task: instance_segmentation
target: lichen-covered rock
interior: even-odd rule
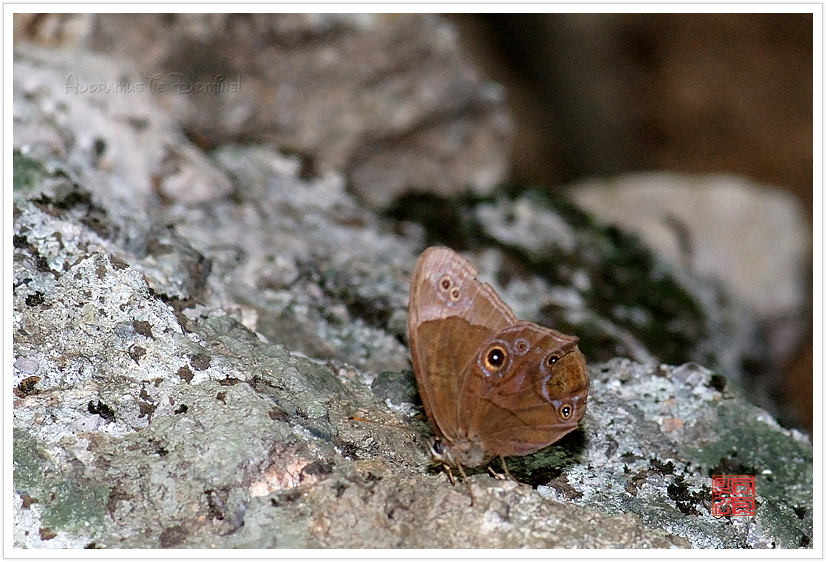
[[[45,193],[34,197],[34,185],[22,186],[16,195],[14,312],[15,538],[17,546],[188,547],[616,547],[620,546],[797,547],[811,541],[811,445],[801,436],[779,428],[768,415],[743,401],[722,377],[691,363],[678,368],[621,362],[592,366],[592,392],[581,430],[537,455],[507,461],[519,484],[497,481],[480,469],[470,477],[474,503],[464,487],[453,488],[443,476],[429,475],[422,437],[427,431],[411,404],[399,409],[399,394],[370,383],[377,375],[368,360],[390,365],[407,357],[403,348],[382,350],[372,332],[393,341],[388,314],[354,332],[350,321],[330,324],[324,309],[353,303],[353,295],[329,289],[345,286],[339,279],[360,279],[355,319],[404,301],[404,264],[396,275],[381,276],[392,259],[414,259],[413,248],[387,237],[383,243],[396,252],[378,261],[368,253],[359,262],[348,236],[363,240],[369,226],[325,223],[326,210],[304,192],[306,214],[288,213],[268,235],[264,213],[258,234],[282,241],[280,252],[316,248],[316,264],[331,260],[336,248],[354,256],[337,262],[328,275],[312,275],[280,289],[286,297],[324,304],[318,314],[308,307],[295,320],[309,334],[351,333],[351,339],[326,339],[334,357],[323,363],[291,354],[284,346],[265,342],[218,308],[244,291],[232,290],[232,272],[217,260],[199,307],[152,291],[157,269],[143,276],[135,269],[145,262],[87,227],[83,221],[95,206],[78,191],[62,194],[59,175]],[[758,517],[732,523],[709,516],[709,474],[716,469],[757,475]],[[19,176],[45,177],[49,174],[18,154]],[[305,240],[278,235],[298,226],[309,232]],[[226,245],[214,223],[203,221],[200,226]],[[195,241],[197,220],[179,222]],[[402,382],[404,377],[385,374],[377,380]],[[192,272],[182,265],[176,277],[187,280]],[[313,221],[320,233],[314,238],[304,221]],[[213,246],[204,246],[205,255],[218,256]],[[98,226],[109,216],[98,210]],[[288,338],[276,329],[270,339]]]
[[[587,442],[580,457],[558,459],[552,466],[564,467],[549,485],[539,485],[540,493],[552,498],[567,498],[579,505],[604,508],[610,513],[636,513],[646,525],[688,538],[694,548],[796,548],[812,544],[812,452],[810,440],[798,431],[782,429],[766,412],[752,405],[726,385],[726,379],[692,362],[679,366],[646,366],[616,359],[593,369],[588,409],[584,424]],[[711,476],[720,474],[755,475],[758,508],[755,517],[714,518],[711,514]]]

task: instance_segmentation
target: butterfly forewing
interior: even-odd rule
[[[476,280],[477,270],[468,262],[448,248],[434,247],[428,249],[420,256],[413,274],[409,307],[409,332],[411,349],[418,388],[427,414],[438,433],[449,441],[454,441],[459,424],[458,399],[460,379],[479,346],[492,334],[516,321],[512,311],[498,297],[490,286]]]
[[[418,323],[455,316],[462,318],[471,324],[485,327],[496,333],[517,320],[512,311],[499,297],[490,285],[477,280],[478,271],[466,260],[448,248],[442,247],[430,247],[418,259],[412,279],[409,310],[410,314],[410,329]]]

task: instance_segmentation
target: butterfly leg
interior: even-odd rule
[[[446,473],[451,484],[451,485],[455,486],[455,483],[450,466],[446,464],[441,465],[444,467]]]
[[[505,480],[506,478],[504,474],[496,473],[489,465],[487,468],[489,472],[495,479],[500,480]]]
[[[500,458],[504,472],[501,474],[495,472],[489,465],[487,468],[490,473],[495,479],[500,480],[506,480],[510,479],[516,481],[509,471],[504,458],[500,456]]]
[[[510,473],[505,460],[504,456],[500,456],[501,463],[504,470],[505,475],[510,479],[515,481],[516,480]]]
[[[474,498],[470,482],[468,478],[461,465],[456,465],[463,478],[463,480],[467,486],[470,498],[470,507],[474,506]]]
[[[464,482],[466,483],[471,501],[470,506],[472,507],[474,503],[474,498],[470,484],[466,474],[460,464],[457,467],[462,476]],[[441,466],[443,466],[451,484],[451,485],[455,486],[455,482],[450,465],[444,464]]]

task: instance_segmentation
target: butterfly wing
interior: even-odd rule
[[[459,408],[470,438],[481,442],[486,458],[530,454],[553,443],[577,427],[577,423],[584,413],[590,383],[584,357],[576,345],[577,339],[530,322],[521,321],[491,335],[479,348],[463,377]]]
[[[513,313],[501,300],[490,285],[476,280],[477,270],[466,260],[450,249],[443,247],[430,247],[419,257],[411,281],[408,330],[414,369],[418,387],[428,418],[435,427],[436,434],[449,443],[455,441],[460,427],[464,425],[458,409],[462,375],[468,371],[468,365],[474,360],[479,347],[493,335],[517,321]]]

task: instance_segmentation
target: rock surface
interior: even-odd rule
[[[67,57],[31,51],[15,58],[13,329],[14,545],[19,548],[257,548],[783,547],[812,545],[812,446],[802,434],[780,428],[769,415],[742,398],[734,369],[725,377],[697,364],[659,365],[662,357],[678,357],[632,326],[652,310],[673,311],[667,334],[695,335],[693,351],[729,369],[724,348],[706,346],[710,326],[745,342],[751,341],[748,321],[716,322],[740,314],[728,310],[711,317],[696,299],[711,288],[682,289],[658,261],[637,269],[619,259],[610,232],[588,223],[574,209],[521,198],[486,199],[465,209],[487,247],[469,256],[519,314],[579,334],[591,350],[592,393],[580,429],[544,451],[507,462],[517,481],[497,480],[482,468],[470,472],[469,486],[452,486],[426,454],[427,425],[415,403],[405,333],[409,273],[429,234],[420,224],[377,216],[345,191],[344,175],[331,170],[308,176],[300,158],[266,147],[225,144],[208,155],[184,139],[176,123],[147,92],[121,101],[60,94]],[[132,156],[150,172],[169,143],[192,158],[186,168],[197,185],[225,177],[233,194],[220,187],[193,201],[162,190],[115,155]],[[759,507],[754,518],[715,519],[709,515],[709,473],[716,469],[756,475]],[[623,293],[629,280],[667,283],[671,295],[607,314],[591,305]],[[74,73],[114,67],[130,73],[119,61],[73,51]],[[138,131],[105,141],[106,150],[89,152],[110,123],[140,123]],[[621,343],[639,362],[611,359]],[[556,265],[537,274],[534,267],[550,256]],[[528,244],[520,244],[522,230],[537,232]],[[589,259],[571,263],[564,256],[580,252]]]

